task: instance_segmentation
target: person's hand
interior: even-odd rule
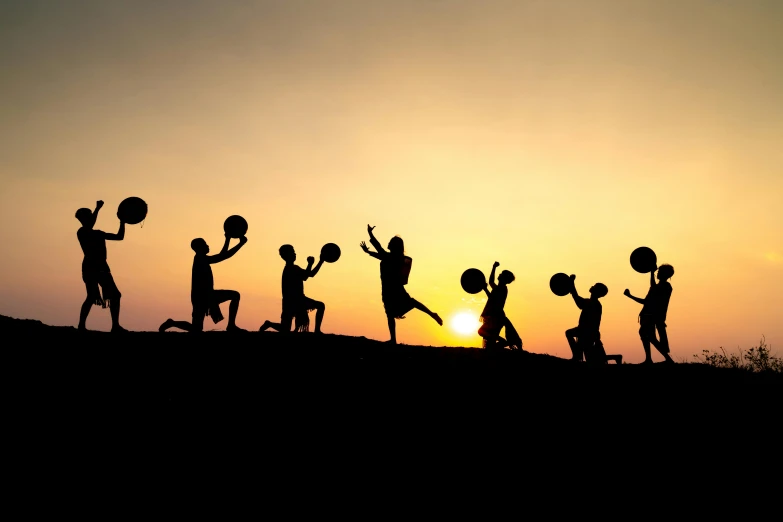
[[[367,227],[367,231],[371,236],[373,229],[376,227],[374,226],[370,226],[368,223]]]
[[[121,217],[120,214],[119,209],[117,213],[117,218],[119,219],[120,223],[124,223],[124,222]]]
[[[500,263],[496,261],[496,262],[493,263],[493,267],[495,268],[499,266],[500,264]]]
[[[105,203],[101,200],[98,200],[96,203],[96,209],[101,209],[104,204]]]
[[[361,247],[364,252],[367,253],[369,252],[369,249],[364,241],[363,240],[360,244]]]
[[[653,267],[652,272],[653,272],[657,271],[658,267],[656,263]]]
[[[630,297],[630,293],[629,289],[625,289],[623,293],[626,296]]]
[[[240,245],[244,245],[248,240],[246,236],[241,236],[241,237],[237,239],[239,239]]]
[[[574,281],[576,276],[573,274],[568,277],[572,280],[570,281]]]
[[[315,258],[312,256],[308,256],[310,257],[307,257],[308,264],[313,264],[315,262]]]

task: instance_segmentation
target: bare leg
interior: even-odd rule
[[[86,320],[93,304],[93,300],[88,296],[83,303],[80,310],[80,316],[78,328],[80,330],[86,330]]]
[[[565,332],[568,342],[570,348],[572,352],[572,361],[582,361],[583,355],[581,350],[578,344],[577,336],[579,335],[579,328],[572,328]]]
[[[109,306],[110,310],[110,314],[112,322],[111,332],[122,332],[127,330],[122,327],[119,323],[120,306],[120,302],[121,298],[117,297],[119,298],[112,299]]]
[[[187,332],[193,331],[193,327],[191,323],[184,321],[175,321],[169,318],[159,327],[159,332],[164,332],[170,328],[177,328]]]
[[[421,310],[427,314],[435,320],[438,324],[442,326],[443,322],[439,315],[435,313],[430,310],[420,302],[414,299],[412,299],[413,304],[415,309]]]
[[[239,292],[231,290],[214,290],[214,298],[218,305],[219,304],[228,301],[230,302],[229,307],[229,314],[228,323],[226,329],[228,331],[245,331],[236,325],[236,319],[240,300],[240,296]]]
[[[670,356],[669,351],[669,347],[668,336],[664,325],[657,325],[657,329],[660,339],[660,341],[655,346],[658,351],[664,356],[666,363],[674,363],[673,359]]]
[[[387,315],[387,320],[390,333],[390,342],[393,344],[397,344],[396,337],[396,319],[391,315]]]
[[[321,333],[321,325],[324,317],[325,311],[325,303],[319,303],[319,306],[316,307],[315,328],[315,333]]]

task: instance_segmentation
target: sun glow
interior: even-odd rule
[[[453,317],[451,321],[451,326],[454,331],[460,334],[465,335],[471,334],[476,332],[479,326],[478,318],[473,314],[469,312],[460,312]]]

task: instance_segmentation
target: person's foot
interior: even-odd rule
[[[266,320],[263,324],[259,329],[259,332],[262,332],[266,330],[270,327],[271,323],[270,321]]]
[[[616,364],[621,365],[622,363],[622,355],[618,355],[616,358]]]
[[[159,332],[163,332],[165,331],[172,326],[173,320],[169,318],[164,323],[163,322],[159,328]]]
[[[433,319],[441,326],[443,325],[443,321],[440,316],[436,313],[433,314]]]
[[[226,329],[227,332],[247,332],[247,330],[241,328],[235,325],[228,325]]]
[[[641,363],[641,364],[645,365],[649,365],[653,364],[653,361],[650,359],[646,359],[646,360]]]
[[[88,331],[85,325],[80,325],[77,327],[77,331],[83,332],[87,332]]]
[[[128,332],[128,330],[119,325],[114,325],[113,327],[112,325],[111,332],[114,333],[124,333]]]
[[[323,334],[323,332],[319,329],[317,330],[316,330],[312,333],[319,334]]]

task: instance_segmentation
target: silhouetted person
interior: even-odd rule
[[[111,332],[123,332],[128,331],[119,324],[120,304],[121,294],[113,279],[107,260],[106,240],[119,241],[124,239],[125,231],[125,223],[120,219],[119,231],[115,234],[93,229],[99,213],[104,201],[97,201],[94,212],[87,208],[81,208],[76,211],[75,216],[83,226],[76,233],[84,255],[82,266],[82,277],[86,287],[87,296],[81,307],[78,329],[82,331],[86,331],[86,320],[93,304],[109,307],[112,323]]]
[[[308,298],[303,291],[303,282],[317,274],[323,264],[323,260],[319,258],[318,264],[313,268],[314,256],[307,257],[308,264],[306,270],[294,264],[296,254],[293,246],[287,244],[280,247],[279,254],[286,262],[282,275],[282,311],[280,324],[266,320],[259,331],[264,331],[271,328],[280,332],[290,332],[292,320],[295,320],[295,327],[297,332],[304,332],[309,330],[309,312],[316,309],[316,316],[315,333],[321,333],[321,326],[325,311],[325,303]]]
[[[508,285],[516,279],[513,273],[507,270],[502,271],[498,278],[498,284],[495,283],[495,272],[500,262],[495,262],[492,267],[488,281],[491,293],[485,286],[484,290],[488,298],[481,315],[482,326],[477,331],[484,341],[484,347],[489,349],[505,347],[511,345],[521,347],[521,340],[506,316],[504,308],[508,293]],[[500,336],[500,331],[505,326],[507,340]]]
[[[415,308],[424,312],[434,319],[441,327],[443,322],[439,315],[431,311],[425,306],[410,296],[405,289],[403,280],[404,256],[404,243],[401,237],[395,236],[388,243],[388,251],[384,250],[373,234],[374,227],[368,225],[367,229],[371,243],[377,252],[371,251],[363,241],[359,244],[365,253],[380,260],[380,273],[382,285],[382,299],[387,318],[390,335],[390,342],[396,345],[396,319],[403,319],[406,313]]]
[[[222,322],[223,318],[219,305],[226,301],[230,301],[229,310],[229,320],[225,331],[246,331],[236,326],[236,319],[240,298],[239,292],[232,290],[215,290],[211,264],[215,264],[230,258],[247,242],[247,237],[239,237],[239,243],[229,250],[230,238],[226,237],[222,250],[216,255],[209,256],[209,247],[203,238],[192,239],[191,246],[195,253],[192,269],[191,300],[192,304],[192,322],[178,321],[169,318],[159,327],[159,331],[163,332],[170,328],[177,328],[190,332],[202,332],[205,317],[209,315],[214,323]]]
[[[600,337],[600,325],[602,314],[602,306],[599,299],[608,294],[608,289],[603,283],[597,283],[589,289],[590,298],[586,299],[579,296],[575,288],[575,275],[571,275],[572,284],[570,293],[581,312],[578,326],[565,332],[572,354],[572,360],[579,362],[583,360],[590,363],[604,363],[608,360],[613,360],[620,365],[622,361],[622,355],[606,355]]]
[[[664,264],[650,272],[650,289],[644,299],[633,296],[628,289],[624,290],[624,295],[643,305],[639,318],[640,327],[639,332],[645,353],[645,363],[652,363],[650,343],[664,356],[666,363],[675,363],[669,354],[670,351],[665,321],[672,291],[672,287],[668,280],[674,275],[674,268],[668,264]],[[658,273],[657,277],[659,282],[654,281],[656,269]],[[656,339],[656,328],[660,339]]]

